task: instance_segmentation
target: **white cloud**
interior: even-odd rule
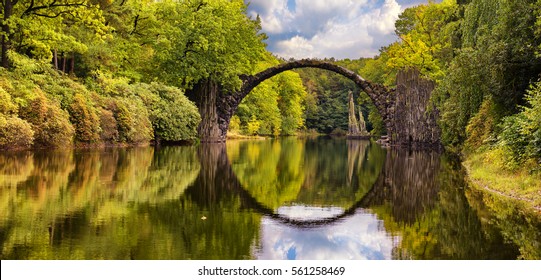
[[[376,215],[368,213],[363,210],[358,210],[355,214],[334,224],[313,228],[299,228],[277,222],[267,217],[263,217],[261,228],[261,242],[258,247],[254,249],[254,255],[259,259],[284,259],[335,260],[360,259],[392,259],[392,249],[400,240],[388,235],[382,225],[382,221],[378,220]],[[290,216],[301,216],[309,220],[315,217],[326,217],[330,215],[340,213],[337,209],[316,209],[312,208],[299,213],[297,208],[284,210]]]
[[[285,27],[289,21],[293,19],[293,14],[289,10],[287,6],[287,0],[253,0],[248,2],[250,2],[249,11],[248,15],[254,18],[259,14],[262,21],[263,31],[269,34],[277,34],[285,31]]]
[[[394,28],[394,22],[398,17],[401,10],[400,5],[394,0],[385,0],[384,4],[377,0],[336,0],[332,1],[320,0],[295,0],[295,10],[288,9],[287,0],[275,0],[271,1],[259,0],[251,0],[251,16],[255,15],[256,11],[260,11],[262,22],[263,31],[269,35],[269,49],[279,56],[286,58],[292,57],[296,58],[317,57],[354,58],[375,56],[381,46],[386,45],[396,39],[393,34]]]

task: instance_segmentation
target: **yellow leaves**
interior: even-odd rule
[[[401,69],[411,67],[419,69],[423,75],[435,79],[441,78],[443,74],[440,60],[435,55],[441,48],[441,44],[436,44],[430,45],[418,35],[416,39],[415,32],[414,32],[401,36],[402,42],[400,43],[395,43],[390,46],[388,51],[389,59],[387,62],[387,66],[394,69]]]
[[[414,11],[408,10],[408,14],[402,14],[399,28],[400,41],[389,46],[388,51],[389,59],[387,63],[388,68],[399,69],[411,67],[419,69],[423,75],[431,78],[434,80],[440,80],[444,75],[443,70],[448,48],[450,48],[450,37],[447,26],[448,24],[448,17],[453,14],[456,6],[456,1],[445,1],[440,4],[431,3],[416,7]]]

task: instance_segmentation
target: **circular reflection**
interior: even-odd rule
[[[369,260],[378,259],[391,259],[393,248],[399,241],[387,234],[383,226],[382,221],[377,219],[376,215],[370,213],[363,209],[358,209],[355,214],[335,223],[320,228],[305,228],[288,225],[267,216],[262,217],[261,227],[260,246],[254,249],[253,255],[258,259],[289,260],[326,260],[365,259]],[[283,215],[289,215],[297,216],[302,213],[303,217],[295,217],[299,219],[310,219],[326,217],[330,215],[339,215],[341,209],[296,206],[281,209]]]

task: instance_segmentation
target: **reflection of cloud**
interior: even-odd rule
[[[295,205],[293,206],[282,206],[277,209],[277,213],[279,214],[295,220],[301,220],[305,221],[321,219],[330,218],[337,216],[345,212],[341,207],[315,207],[299,205]]]
[[[362,259],[391,259],[393,244],[393,238],[385,232],[381,221],[374,215],[358,209],[357,213],[337,223],[326,226],[311,228],[296,228],[295,226],[282,224],[267,217],[262,218],[261,232],[261,247],[253,254],[259,259],[288,259],[331,260]],[[307,213],[334,212],[326,210],[318,211],[308,210]]]

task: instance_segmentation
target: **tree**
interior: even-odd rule
[[[92,34],[99,36],[104,34],[105,26],[97,6],[89,0],[32,0],[28,1],[12,0],[2,0],[1,9],[3,21],[1,25],[2,33],[1,66],[8,69],[10,65],[8,54],[10,50],[15,50],[20,53],[26,53],[31,56],[43,59],[52,59],[53,50],[60,50],[64,52],[82,51],[84,47],[80,42],[75,34],[70,34],[61,24],[68,25],[72,28],[84,27],[92,29]]]
[[[493,1],[485,0],[474,0],[463,7],[464,15],[460,22],[460,48],[454,50],[455,55],[448,68],[445,76],[440,82],[436,90],[442,114],[442,118],[440,122],[444,144],[460,148],[466,139],[466,127],[479,112],[479,108],[484,101],[489,100],[493,104],[489,114],[483,113],[484,122],[494,124],[486,130],[495,132],[489,137],[496,138],[494,134],[499,134],[500,128],[496,125],[504,117],[517,113],[520,105],[525,105],[524,97],[529,84],[537,79],[541,69],[541,61],[536,56],[537,46],[541,45],[541,37],[535,33],[536,13],[539,9],[535,0],[520,0],[516,1],[504,0]]]
[[[81,55],[82,65],[78,67],[77,76],[84,76],[93,75],[96,71],[109,73],[116,77],[127,77],[132,82],[146,81],[151,82],[155,80],[151,75],[154,55],[154,43],[162,31],[163,22],[159,22],[156,16],[156,9],[161,4],[151,0],[92,0],[98,4],[109,32],[100,40],[91,40],[92,36],[87,36],[84,42],[87,47],[87,51]]]
[[[445,65],[450,59],[452,54],[451,49],[451,41],[448,34],[456,27],[456,24],[450,24],[454,19],[457,6],[455,0],[445,0],[439,4],[431,2],[427,5],[422,5],[407,9],[400,15],[399,19],[396,23],[396,34],[400,37],[400,41],[390,45],[388,49],[389,59],[387,64],[390,68],[399,69],[410,67],[414,67],[420,70],[422,74],[435,80],[439,80],[444,76]]]
[[[159,36],[155,46],[156,56],[156,63],[154,67],[154,76],[186,89],[191,89],[188,93],[188,97],[196,103],[203,118],[198,130],[204,141],[221,141],[221,131],[218,125],[218,115],[216,105],[219,92],[230,92],[240,88],[241,82],[239,75],[253,72],[256,64],[265,52],[263,43],[264,35],[259,34],[260,26],[259,22],[246,17],[246,7],[243,1],[237,0],[231,1],[223,0],[201,1],[166,1],[159,3],[157,10],[157,18],[162,23],[163,32]]]

